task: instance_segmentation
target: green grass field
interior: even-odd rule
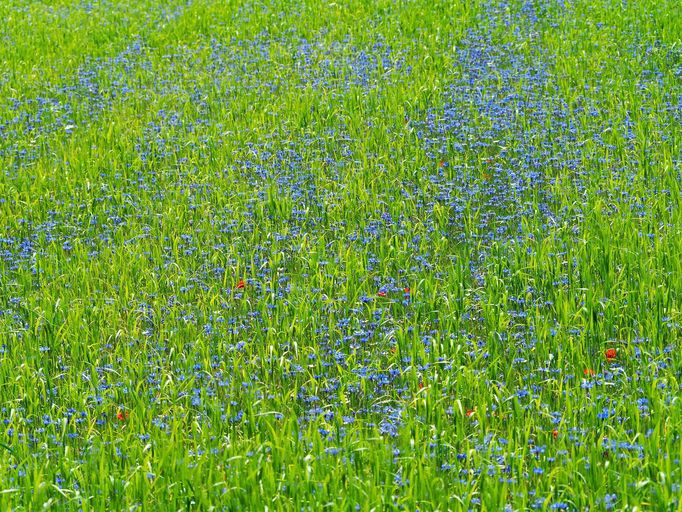
[[[0,10],[0,510],[265,510],[682,511],[682,355],[682,4],[675,0],[516,0],[172,1],[7,1]]]

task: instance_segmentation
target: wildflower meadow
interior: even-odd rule
[[[0,511],[16,511],[324,511],[682,511],[682,355],[682,4],[675,0],[58,0],[0,2]]]

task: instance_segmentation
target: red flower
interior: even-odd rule
[[[121,421],[125,421],[129,416],[130,415],[126,412],[119,410],[118,409],[116,416],[117,420]]]
[[[388,294],[384,291],[379,291],[377,294],[378,297],[386,297],[387,295]]]
[[[611,361],[615,359],[616,359],[617,353],[616,349],[614,348],[610,348],[605,351],[605,356],[607,360]]]
[[[466,417],[470,417],[473,416],[476,410],[476,407],[474,407],[474,409],[467,410],[466,413]]]
[[[242,279],[241,278],[237,284],[236,283],[236,288],[239,289],[244,289],[245,287],[245,281]]]
[[[583,370],[584,375],[587,376],[593,376],[595,375],[595,371],[593,369],[587,368]]]
[[[556,439],[558,438],[559,433],[557,429],[553,429],[551,433],[553,438]]]
[[[440,160],[438,164],[438,166],[442,168],[443,167],[445,166],[445,162],[444,160]]]
[[[418,385],[418,386],[420,390],[424,388],[424,385],[422,381],[420,381]]]
[[[404,293],[409,295],[410,293],[410,289],[409,287],[405,287],[404,289]]]

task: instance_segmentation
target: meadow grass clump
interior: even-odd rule
[[[682,22],[676,2],[515,1],[230,2],[37,2],[12,1],[0,7],[0,450],[0,510],[682,510],[680,355],[682,280],[682,151]]]

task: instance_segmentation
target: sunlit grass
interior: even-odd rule
[[[676,2],[359,2],[202,2],[10,3],[0,8],[0,314],[0,508],[90,510],[322,510],[681,510],[680,305],[682,286],[680,187],[682,24]]]

